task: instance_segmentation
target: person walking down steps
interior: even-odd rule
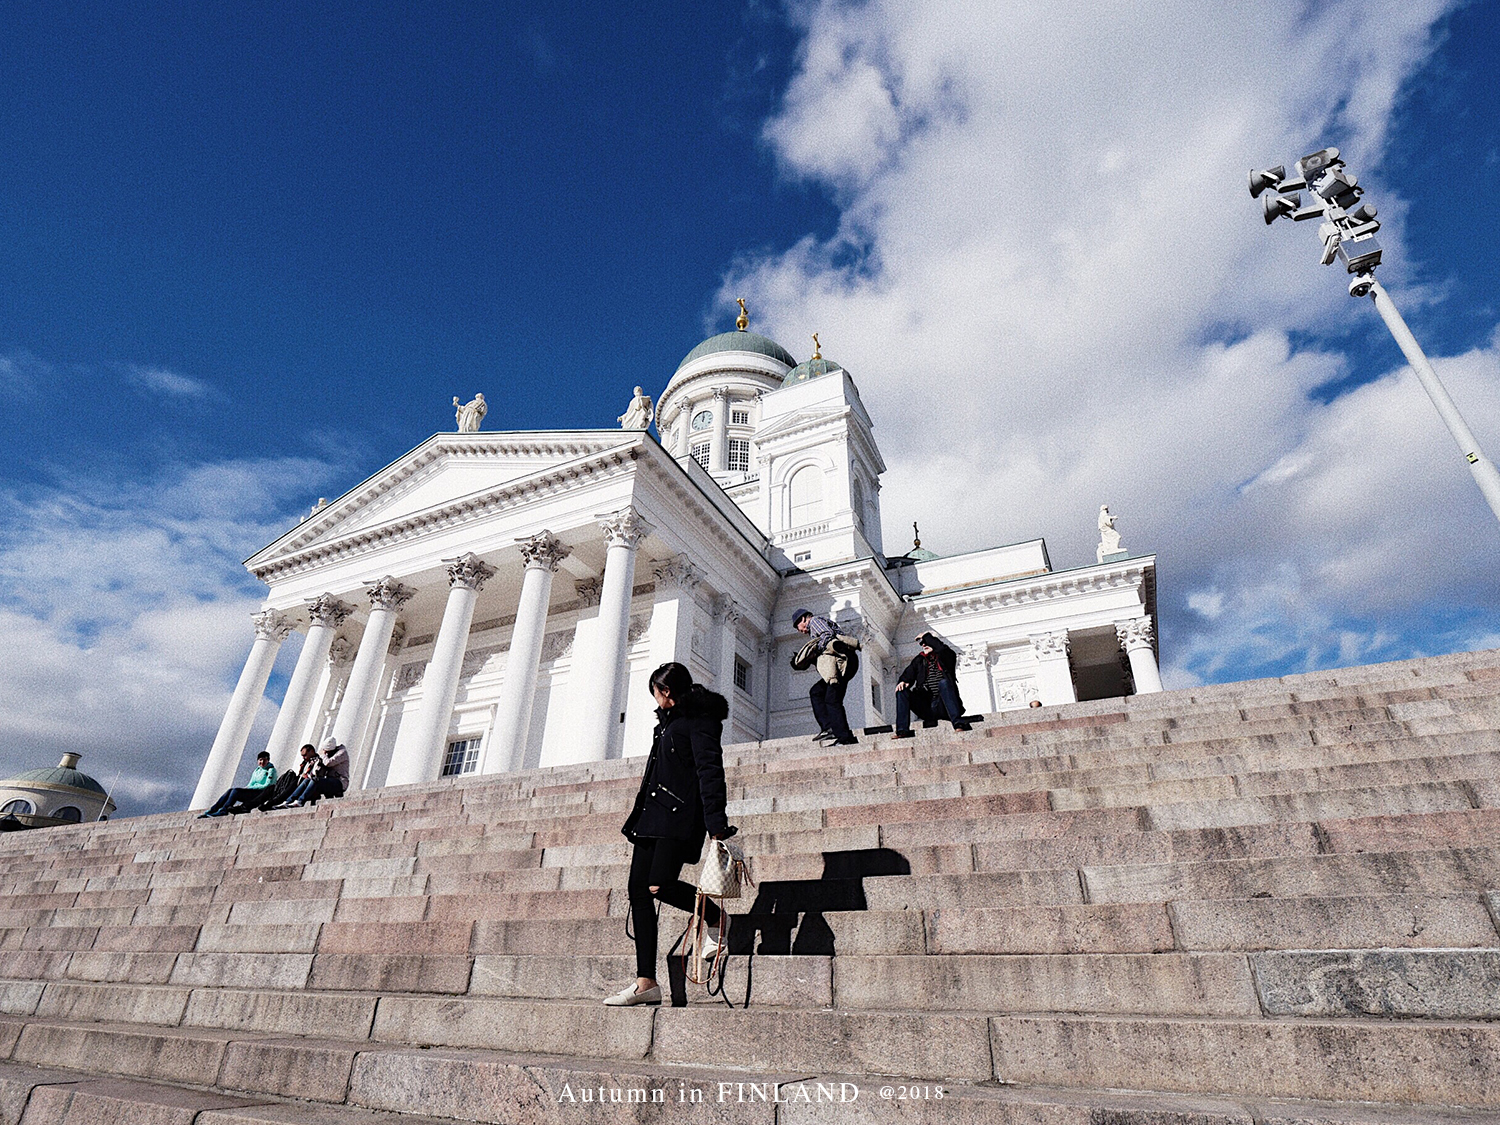
[[[794,629],[813,638],[794,655],[792,663],[793,670],[802,670],[815,665],[819,676],[808,693],[814,716],[820,728],[815,740],[841,745],[858,744],[850,728],[843,701],[850,681],[858,668],[859,639],[839,632],[833,621],[801,608],[793,617]]]
[[[637,980],[603,1002],[610,1007],[660,1003],[663,995],[656,977],[658,946],[657,901],[665,902],[689,914],[695,909],[696,888],[680,879],[682,866],[699,862],[706,833],[722,841],[738,832],[726,819],[727,788],[721,743],[723,723],[729,712],[727,699],[694,682],[687,667],[672,661],[655,669],[648,683],[657,704],[657,723],[639,791],[622,831],[634,845],[627,887],[636,949]],[[712,959],[722,936],[722,914],[711,901],[703,914],[710,933],[701,955]]]
[[[910,721],[913,713],[925,720],[949,719],[956,731],[967,731],[972,728],[963,719],[964,711],[956,680],[956,653],[933,633],[927,632],[916,637],[920,650],[902,673],[896,688],[896,728],[892,738],[898,739],[914,737]]]

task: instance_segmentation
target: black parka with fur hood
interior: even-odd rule
[[[730,831],[726,816],[727,790],[721,744],[723,724],[730,710],[724,697],[696,684],[686,698],[669,710],[657,709],[658,722],[642,783],[631,813],[621,831],[632,840],[644,837],[667,838],[684,842],[696,861],[706,832],[720,837]]]

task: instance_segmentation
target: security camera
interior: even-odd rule
[[[1374,284],[1373,274],[1362,274],[1352,277],[1349,283],[1348,290],[1351,297],[1363,297],[1369,294]]]

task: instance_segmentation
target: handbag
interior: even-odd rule
[[[712,983],[716,974],[722,991],[724,962],[728,951],[731,918],[726,907],[727,900],[741,898],[746,885],[754,886],[742,852],[739,846],[710,837],[708,851],[699,873],[698,886],[687,949],[686,979],[707,986],[712,994],[715,990]],[[704,959],[702,951],[707,947],[709,928],[706,922],[706,902],[715,898],[720,909],[719,935],[717,948],[710,959]]]

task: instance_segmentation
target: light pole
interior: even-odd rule
[[[1267,225],[1284,215],[1296,221],[1322,217],[1319,234],[1323,247],[1321,264],[1342,262],[1351,276],[1349,292],[1352,297],[1370,297],[1448,428],[1492,511],[1500,520],[1500,473],[1483,452],[1394,303],[1373,274],[1381,259],[1381,249],[1373,234],[1379,229],[1374,205],[1359,202],[1363,192],[1354,176],[1346,171],[1337,148],[1329,147],[1301,158],[1294,166],[1294,176],[1286,177],[1284,166],[1249,172],[1249,191],[1254,199],[1271,187],[1275,190],[1262,201]],[[1301,190],[1311,189],[1312,202],[1303,206]]]

